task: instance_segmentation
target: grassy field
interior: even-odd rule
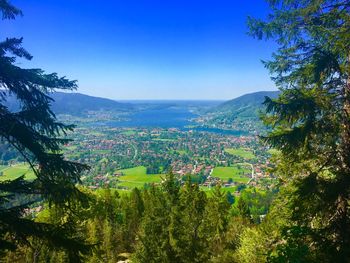
[[[131,130],[126,130],[121,132],[120,134],[124,135],[129,136],[135,135],[137,132],[135,130],[129,129]]]
[[[2,174],[0,177],[0,181],[12,180],[17,178],[20,176],[25,175],[25,179],[27,180],[31,180],[35,179],[35,177],[34,173],[29,167],[27,164],[17,164],[19,165],[7,166],[6,167],[2,166],[0,167],[0,171]]]
[[[122,172],[123,174],[124,175],[119,177],[120,182],[119,185],[125,187],[130,188],[134,188],[136,187],[141,188],[147,183],[159,183],[161,180],[161,175],[157,174],[146,174],[146,167],[142,166],[132,168],[128,169],[119,170],[116,172]]]
[[[95,149],[91,151],[93,154],[109,154],[111,151],[112,150],[102,149]]]
[[[173,142],[177,140],[174,139],[160,138],[155,138],[151,140],[155,141],[168,142]]]
[[[246,183],[251,179],[244,174],[250,174],[250,170],[243,166],[237,165],[236,166],[228,167],[215,167],[212,174],[213,177],[217,177],[226,182],[227,182],[231,177],[234,182],[241,183]]]
[[[256,156],[250,151],[243,148],[233,149],[235,148],[227,148],[229,149],[225,149],[225,153],[226,152],[229,154],[241,157],[248,160],[256,158]]]
[[[200,190],[204,191],[208,197],[211,197],[214,189],[215,189],[215,187],[211,187],[211,188],[204,186],[200,186]],[[230,193],[234,193],[237,189],[237,187],[235,186],[230,187],[232,186],[228,187],[221,187],[221,191],[225,193],[230,192]]]
[[[183,155],[187,154],[187,151],[186,150],[177,150],[175,151],[181,155]]]
[[[64,146],[64,150],[74,151],[78,148],[77,147],[76,145],[71,145],[69,146]]]
[[[170,153],[172,154],[176,154],[176,153],[180,155],[185,155],[189,153],[185,150],[171,150]]]
[[[273,149],[269,149],[267,152],[271,155],[277,155],[282,152],[278,151],[280,150],[275,149],[271,148]]]

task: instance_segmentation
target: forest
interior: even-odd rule
[[[3,262],[350,262],[350,45],[350,2],[341,0],[267,0],[271,13],[264,19],[248,17],[249,35],[258,40],[274,41],[277,47],[270,60],[263,62],[280,92],[277,98],[266,97],[261,118],[268,131],[258,138],[275,151],[270,160],[273,165],[271,172],[278,178],[278,184],[269,191],[262,192],[251,187],[241,190],[239,197],[225,193],[219,183],[211,193],[206,193],[189,177],[180,181],[171,171],[162,177],[160,184],[137,188],[125,193],[106,186],[93,190],[81,185],[81,174],[90,172],[91,165],[67,159],[61,151],[70,141],[66,136],[74,130],[74,125],[61,123],[51,109],[52,101],[50,93],[54,91],[70,91],[78,88],[77,82],[39,69],[23,68],[18,61],[32,59],[31,54],[22,46],[23,38],[7,38],[0,43],[0,137],[4,150],[10,147],[18,152],[33,172],[35,179],[27,180],[22,176],[12,180],[0,181],[0,257]],[[24,14],[7,0],[0,0],[1,20],[12,20]],[[16,97],[19,102],[17,111],[10,110],[5,103],[9,96]]]

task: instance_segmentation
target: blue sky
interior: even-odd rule
[[[96,96],[118,99],[230,99],[246,93],[263,90],[275,90],[274,86],[260,60],[269,58],[274,48],[274,44],[254,39],[247,36],[246,16],[265,17],[268,11],[266,3],[262,0],[246,1],[242,0],[232,1],[215,0],[210,1],[172,0],[155,1],[149,0],[116,0],[112,1],[84,0],[12,0],[12,3],[22,9],[24,16],[12,21],[2,21],[0,37],[24,37],[24,46],[34,57],[31,62],[19,61],[22,67],[39,67],[48,72],[55,72],[79,81],[79,92]]]

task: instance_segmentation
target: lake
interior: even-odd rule
[[[104,125],[112,127],[144,128],[177,128],[183,130],[192,130],[202,132],[208,132],[229,135],[234,135],[236,136],[245,135],[249,134],[247,132],[232,130],[226,130],[215,128],[198,127],[192,128],[188,128],[186,127],[196,125],[196,123],[190,121],[199,116],[193,113],[186,109],[180,108],[159,108],[157,109],[151,109],[142,111],[132,114],[128,116],[128,120],[122,121],[111,121],[95,123],[95,124],[100,125]]]
[[[189,120],[195,118],[199,115],[194,114],[189,111],[185,109],[177,109],[167,108],[165,109],[155,109],[147,110],[135,113],[128,116],[128,120],[124,121],[112,121],[104,122],[103,124],[108,126],[117,127],[131,127],[136,128],[140,127],[145,128],[155,127],[164,128],[177,128],[181,129],[189,125],[195,124]]]

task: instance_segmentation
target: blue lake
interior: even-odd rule
[[[139,127],[146,128],[154,127],[165,128],[183,128],[194,123],[189,120],[197,117],[197,115],[192,113],[187,110],[181,109],[153,109],[151,110],[147,110],[136,113],[128,116],[128,120],[124,121],[114,121],[104,122],[103,124],[108,126],[117,127],[131,127],[135,128]]]
[[[201,132],[208,132],[229,135],[233,135],[237,136],[249,134],[245,132],[233,130],[226,130],[214,128],[199,127],[193,128],[187,128],[187,126],[196,125],[196,123],[190,121],[199,116],[185,109],[177,109],[167,108],[165,109],[155,109],[138,112],[128,116],[128,120],[122,121],[111,121],[95,123],[97,125],[104,125],[112,127],[118,127],[141,128],[177,128],[183,130],[193,130]]]

